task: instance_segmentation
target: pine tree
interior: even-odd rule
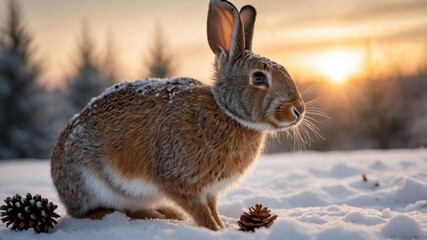
[[[171,51],[168,46],[168,42],[166,40],[163,32],[160,26],[157,26],[153,41],[151,46],[149,49],[149,55],[148,60],[149,61],[145,62],[146,66],[147,77],[166,78],[171,77],[174,73],[175,68],[174,55],[169,51]]]
[[[103,57],[102,70],[107,85],[112,85],[118,82],[119,71],[118,62],[118,54],[114,37],[113,33],[110,29],[107,33],[106,40],[105,52]]]
[[[68,85],[66,89],[66,97],[68,105],[66,109],[68,118],[82,110],[90,100],[100,94],[109,84],[102,74],[95,51],[95,43],[90,35],[88,26],[86,22],[83,21],[81,37],[78,44],[78,48],[77,73],[73,78],[68,80]]]
[[[17,0],[10,0],[6,9],[7,11],[6,18],[1,30],[0,61],[0,159],[11,158],[46,157],[48,151],[47,136],[45,128],[48,124],[43,124],[43,88],[37,83],[41,70],[40,64],[33,59],[34,51],[32,47],[32,37],[23,21],[22,10]]]

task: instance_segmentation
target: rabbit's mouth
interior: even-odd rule
[[[291,128],[294,127],[296,127],[302,122],[304,115],[300,115],[292,122],[286,122],[276,123],[275,126],[276,124],[275,130],[278,131],[286,131]]]
[[[285,105],[279,105],[282,106],[290,106],[286,108],[287,110],[281,109],[281,111],[285,111],[287,113],[283,115],[277,114],[274,111],[273,114],[263,119],[256,121],[252,120],[248,120],[240,116],[232,111],[226,106],[223,107],[223,110],[227,116],[236,121],[243,126],[254,130],[261,131],[286,131],[291,128],[297,126],[302,120],[304,116],[304,111],[301,115],[297,112],[289,112],[295,109],[285,101]],[[277,116],[284,116],[284,119],[277,118]],[[288,114],[292,114],[292,116],[288,118]]]

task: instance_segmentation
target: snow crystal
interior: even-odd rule
[[[155,96],[158,97],[162,91],[167,90],[169,96],[169,100],[172,100],[179,91],[181,89],[185,89],[196,86],[202,84],[194,79],[188,78],[176,78],[166,79],[150,78],[143,80],[139,80],[132,82],[127,81],[120,83],[114,85],[108,88],[102,93],[98,96],[91,99],[87,106],[90,108],[97,106],[98,101],[105,98],[114,93],[119,92],[125,89],[130,88],[135,88],[136,92],[144,96],[154,89],[155,93]]]
[[[127,87],[132,83],[126,81],[125,82],[116,84],[108,88],[102,93],[98,96],[97,97],[93,97],[90,102],[89,102],[87,106],[91,107],[95,107],[94,106],[98,100],[103,98],[115,92],[117,92],[121,90],[126,88]]]
[[[74,116],[69,120],[69,122],[73,122],[76,121],[76,118],[77,120],[80,114],[78,113],[76,114],[72,115]]]
[[[265,64],[269,65],[274,68],[280,70],[284,70],[284,67],[281,65],[265,57],[260,56],[248,50],[246,50],[245,53],[249,58],[249,60],[255,60]]]
[[[72,132],[68,135],[67,139],[64,144],[64,152],[67,152],[72,144],[79,138],[85,129],[85,124],[80,123],[80,122],[78,119],[74,121],[73,126]]]
[[[168,80],[158,79],[150,79],[140,82],[136,91],[142,95],[146,95],[153,90],[156,93],[154,94],[157,98],[165,89],[169,98],[169,103],[172,103],[175,97],[181,90],[190,88],[200,84],[200,83],[190,78],[172,78]]]
[[[137,81],[135,86],[137,87],[136,90],[139,94],[143,96],[147,95],[149,91],[153,89],[157,90],[156,94],[159,94],[161,89],[160,87],[166,84],[167,81],[166,80],[158,79],[146,79],[148,80],[141,81]]]

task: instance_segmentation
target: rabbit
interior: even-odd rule
[[[121,211],[130,217],[139,219],[156,218],[185,220],[189,214],[197,225],[213,230],[226,228],[217,210],[218,197],[223,191],[239,182],[263,150],[266,135],[271,132],[284,131],[298,125],[304,117],[305,105],[295,83],[284,67],[264,57],[258,56],[251,51],[256,11],[254,7],[246,5],[239,12],[233,4],[224,0],[211,0],[209,4],[207,27],[208,44],[215,55],[213,84],[209,85],[190,78],[150,79],[119,83],[109,88],[99,96],[91,100],[83,110],[72,118],[60,133],[51,155],[51,175],[59,196],[69,214],[73,217],[99,219],[114,211]]]

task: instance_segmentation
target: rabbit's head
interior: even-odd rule
[[[209,46],[216,56],[215,67],[215,84],[212,91],[219,106],[231,117],[247,127],[257,130],[284,130],[292,126],[299,124],[304,116],[305,106],[300,94],[293,80],[284,67],[268,59],[254,54],[251,50],[256,11],[252,6],[244,6],[239,12],[234,5],[225,0],[210,0],[207,28]]]

